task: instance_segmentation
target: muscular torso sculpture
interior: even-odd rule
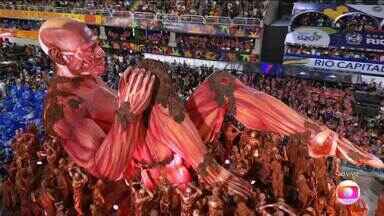
[[[233,175],[222,167],[208,154],[204,143],[212,142],[220,132],[225,115],[230,112],[235,118],[249,129],[267,131],[285,135],[297,134],[301,133],[307,137],[311,157],[338,156],[357,164],[366,164],[381,168],[384,164],[374,156],[364,152],[330,130],[302,117],[278,100],[266,94],[247,87],[238,80],[226,73],[218,73],[213,75],[199,87],[184,106],[173,92],[170,78],[167,73],[167,66],[157,61],[144,60],[134,68],[128,68],[122,75],[117,93],[109,88],[98,78],[105,71],[104,52],[95,41],[94,35],[85,25],[69,19],[59,18],[46,21],[39,30],[39,40],[43,49],[56,64],[56,77],[50,82],[44,115],[47,131],[58,138],[71,158],[80,166],[96,177],[103,177],[113,180],[129,179],[139,173],[146,187],[152,189],[159,183],[160,175],[164,174],[169,182],[183,189],[191,180],[188,168],[194,169],[207,184],[227,183],[228,189],[242,196],[250,195],[250,186],[243,180]]]

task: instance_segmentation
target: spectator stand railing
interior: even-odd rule
[[[230,25],[231,23],[231,18],[227,17],[217,16],[209,16],[205,17],[205,22],[206,24],[219,25]]]
[[[77,8],[68,8],[58,7],[42,6],[20,5],[12,5],[0,3],[0,9],[22,10],[33,11],[42,11],[64,13],[71,13],[91,15],[102,15],[106,17],[129,17],[133,14],[135,19],[149,19],[147,20],[160,19],[165,24],[172,22],[194,24],[205,24],[209,25],[212,24],[229,25],[250,26],[254,26],[263,27],[263,20],[255,18],[245,17],[236,17],[232,19],[228,17],[214,16],[187,15],[181,15],[181,16],[169,14],[158,14],[147,12],[140,12],[122,11],[111,9],[99,9]]]
[[[107,16],[111,12],[109,10],[103,9],[82,8],[67,8],[61,7],[41,6],[21,5],[12,5],[1,3],[0,4],[0,9],[20,10],[35,11],[44,11],[49,12],[68,13],[84,14],[91,15],[103,15]]]

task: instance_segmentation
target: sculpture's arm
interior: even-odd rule
[[[309,119],[305,118],[279,100],[269,95],[246,86],[236,79],[234,95],[236,107],[236,119],[247,127],[252,129],[272,132],[284,135],[291,135],[303,133],[303,137],[307,138],[308,149],[311,157],[316,157],[337,156],[354,164],[361,165],[367,165],[380,168],[384,168],[383,162],[373,155],[363,150],[350,142],[325,126],[320,125]]]
[[[118,180],[131,171],[126,169],[133,166],[129,166],[135,145],[139,145],[144,142],[144,128],[141,121],[141,114],[148,105],[154,80],[154,77],[144,71],[134,70],[127,70],[120,82],[120,86],[118,98],[118,104],[119,108],[114,117],[113,125],[107,134],[91,119],[86,114],[82,114],[81,107],[76,110],[69,105],[63,103],[63,107],[64,118],[55,123],[53,128],[63,141],[64,148],[67,152],[78,165],[83,167],[94,175],[102,177],[106,177],[113,180]]]
[[[210,80],[206,81],[198,87],[188,100],[186,104],[186,109],[191,119],[195,125],[204,143],[208,143],[213,142],[216,137],[220,133],[224,117],[228,109],[228,104],[224,103],[221,106],[217,101],[215,92],[211,90],[212,85]]]
[[[329,129],[303,117],[283,103],[275,98],[269,95],[246,86],[238,80],[226,73],[217,73],[212,76],[200,86],[196,90],[195,92],[189,99],[186,106],[187,111],[203,139],[203,141],[208,142],[214,140],[220,130],[224,117],[228,112],[232,112],[237,120],[243,124],[248,128],[256,130],[271,132],[284,135],[291,135],[298,134],[307,135],[308,141],[309,153],[312,157],[337,156],[347,160],[355,164],[365,164],[376,167],[384,167],[384,165],[379,159],[355,146],[344,138],[339,138],[337,134]]]

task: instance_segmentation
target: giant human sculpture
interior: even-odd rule
[[[167,73],[167,66],[157,61],[145,60],[133,68],[129,68],[122,74],[117,93],[109,88],[99,77],[105,70],[105,55],[102,49],[97,43],[90,29],[81,23],[66,18],[57,18],[45,21],[39,32],[39,40],[42,48],[56,64],[56,75],[50,83],[46,100],[44,117],[47,131],[58,138],[71,158],[80,166],[96,177],[103,177],[112,180],[129,180],[137,174],[141,174],[142,181],[148,189],[153,189],[160,181],[160,176],[165,176],[173,185],[184,189],[192,179],[188,170],[193,169],[207,184],[224,184],[233,192],[246,196],[250,194],[250,188],[246,182],[232,174],[219,165],[207,152],[205,144],[214,140],[220,131],[225,115],[231,113],[235,118],[249,129],[272,132],[284,135],[301,134],[306,137],[310,156],[315,157],[337,156],[358,165],[366,164],[375,167],[384,167],[382,162],[374,156],[365,152],[331,130],[303,117],[275,98],[246,86],[230,75],[222,72],[214,74],[199,86],[184,106],[172,89],[171,80]]]

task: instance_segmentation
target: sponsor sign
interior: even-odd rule
[[[296,30],[287,34],[285,42],[287,44],[295,44],[316,47],[325,47],[344,48],[348,48],[366,50],[376,50],[380,51],[384,50],[384,32],[370,33],[360,33],[356,32],[352,33],[334,32],[327,33],[327,31],[320,28],[314,27],[310,28],[299,28]]]
[[[285,60],[284,64],[299,65],[301,65],[309,67],[329,70],[342,71],[359,73],[370,74],[379,74],[384,75],[384,64],[380,64],[364,62],[359,62],[343,60],[326,59],[312,58],[301,58],[303,59],[291,60]]]
[[[331,40],[330,42],[330,46],[335,47],[355,48],[367,50],[367,49],[374,50],[380,50],[380,51],[384,50],[384,33],[380,32],[376,33],[339,33],[331,34],[330,36]]]
[[[303,44],[308,46],[321,47],[328,47],[330,43],[330,36],[325,32],[319,29],[313,28],[300,28],[295,31],[288,34],[286,38],[285,43],[292,44]]]

